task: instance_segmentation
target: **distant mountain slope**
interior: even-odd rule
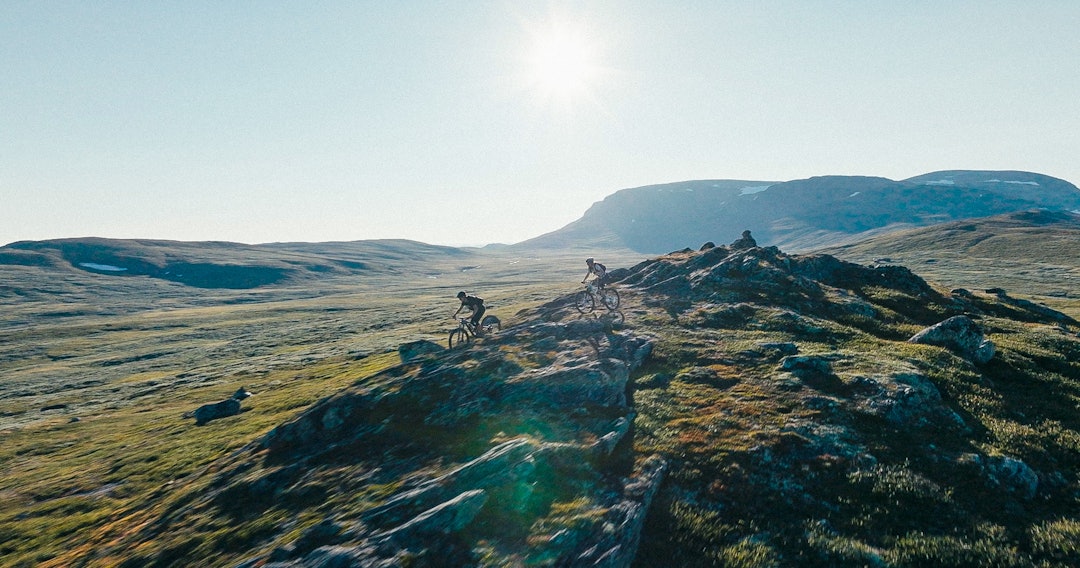
[[[1035,210],[977,219],[964,220],[895,232],[840,246],[825,248],[820,251],[848,260],[862,263],[897,264],[913,267],[922,275],[932,280],[952,286],[979,288],[1006,288],[1053,303],[1057,300],[1080,297],[1075,285],[1080,276],[1080,214],[1060,211]]]
[[[960,221],[898,232],[828,249],[829,252],[840,252],[846,255],[856,254],[862,257],[888,255],[906,255],[949,252],[975,258],[1011,258],[1033,262],[1054,262],[1080,267],[1080,214],[1034,210],[984,218]]]
[[[750,229],[759,244],[800,251],[854,241],[897,228],[924,226],[940,222],[989,216],[1032,209],[1080,210],[1080,189],[1068,182],[1036,173],[1004,171],[942,171],[898,181],[877,177],[829,176],[784,182],[732,180],[690,181],[622,190],[593,205],[581,219],[555,231],[519,244],[523,247],[562,247],[577,243],[626,247],[643,253],[661,253],[709,241],[720,244],[733,240],[745,229]]]
[[[437,246],[406,240],[386,240],[319,243],[280,243],[253,245],[225,242],[193,242],[91,238],[75,238],[40,241],[21,241],[0,248],[0,265],[38,266],[66,270],[74,269],[109,276],[147,276],[201,288],[223,288],[242,289],[302,280],[306,278],[367,272],[394,272],[402,262],[469,257],[468,250]]]

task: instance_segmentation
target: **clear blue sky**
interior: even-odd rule
[[[898,179],[942,169],[1020,169],[1080,182],[1080,6],[1076,0],[623,1],[563,2],[409,0],[352,2],[52,1],[0,1],[0,242],[83,236],[260,242],[406,238],[440,244],[514,243],[558,228],[580,217],[591,204],[622,188],[691,179],[787,180],[827,174],[875,175]]]

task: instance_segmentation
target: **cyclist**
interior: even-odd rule
[[[456,318],[459,313],[466,307],[472,312],[471,321],[475,335],[482,335],[482,329],[480,325],[481,319],[486,310],[483,299],[475,296],[469,296],[465,291],[461,291],[457,294],[457,298],[462,302],[453,317]]]
[[[605,282],[607,273],[606,268],[602,263],[595,262],[593,258],[587,258],[586,262],[588,269],[586,276],[581,282],[584,284],[591,274],[595,276],[596,289],[600,290],[603,289]]]

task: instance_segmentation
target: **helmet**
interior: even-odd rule
[[[467,295],[465,291],[460,291],[457,295],[458,299],[465,298]]]
[[[594,258],[591,257],[586,259],[586,263],[589,264],[593,264],[594,262]]]

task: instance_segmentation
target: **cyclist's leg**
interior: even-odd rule
[[[482,317],[486,311],[485,307],[482,306],[474,312],[472,317],[470,321],[473,327],[474,335],[482,335],[482,328],[480,324]]]

